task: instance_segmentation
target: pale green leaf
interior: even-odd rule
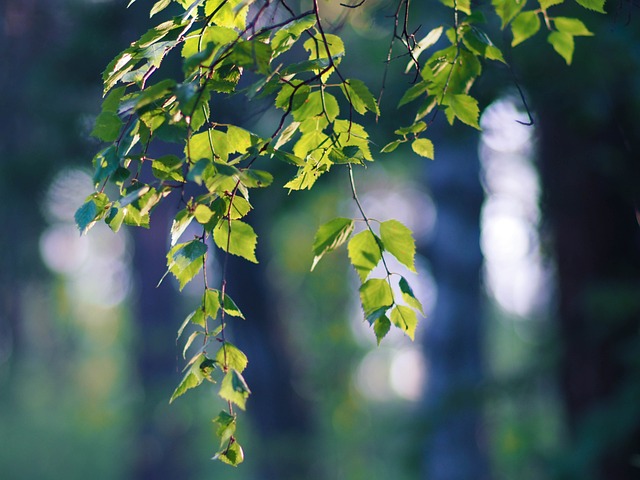
[[[243,377],[238,371],[231,369],[226,374],[222,381],[219,393],[220,397],[235,404],[244,411],[246,407],[246,401],[251,393]]]
[[[447,106],[445,113],[450,123],[452,124],[454,119],[457,118],[464,123],[477,129],[481,129],[478,122],[479,118],[479,107],[476,99],[466,94],[459,94],[455,95],[446,95],[442,103]]]
[[[255,254],[255,250],[257,243],[257,235],[250,225],[240,220],[223,220],[218,224],[214,230],[214,241],[218,247],[227,252],[244,258],[254,263],[258,263]]]
[[[575,0],[578,4],[587,9],[601,13],[606,13],[605,9],[604,11],[605,0]]]
[[[365,114],[367,110],[379,116],[380,111],[376,100],[364,82],[358,79],[349,79],[344,83],[340,85],[347,99],[358,113]]]
[[[385,248],[389,252],[404,265],[412,271],[415,272],[414,258],[416,249],[411,230],[396,220],[389,220],[380,224],[380,235]]]
[[[594,34],[590,32],[581,20],[575,18],[561,17],[555,17],[553,20],[555,26],[558,31],[566,33],[572,36],[591,36]]]
[[[401,277],[399,282],[399,286],[401,291],[403,300],[411,307],[419,311],[424,315],[423,307],[420,301],[416,297],[412,289],[405,278]]]
[[[190,336],[188,338],[183,348],[183,358],[186,358],[186,354],[189,348],[198,336],[203,335],[203,332],[197,330],[192,332]]]
[[[371,272],[378,264],[382,258],[382,250],[378,239],[371,231],[367,229],[352,237],[348,244],[348,249],[349,257],[361,280],[364,282]]]
[[[405,142],[402,140],[396,140],[391,142],[386,145],[381,149],[381,153],[389,153],[395,151],[398,147],[400,145]]]
[[[424,138],[418,138],[413,141],[411,145],[414,152],[419,155],[430,159],[434,159],[434,146],[431,140]]]
[[[394,302],[391,288],[387,280],[383,279],[372,278],[363,283],[359,290],[361,303],[366,317],[381,309],[390,307]]]
[[[172,223],[171,232],[171,246],[174,246],[176,244],[180,237],[189,226],[194,217],[192,213],[186,208],[177,213]]]
[[[227,441],[235,434],[236,428],[236,416],[230,414],[225,411],[221,411],[216,418],[213,419],[213,422],[217,424],[216,434],[220,441],[220,446],[226,446]]]
[[[204,225],[208,223],[211,219],[213,217],[214,213],[208,206],[203,204],[196,205],[194,212],[194,216],[197,222]]]
[[[238,442],[234,440],[225,448],[219,451],[213,458],[231,466],[237,466],[244,461],[244,454],[243,450],[241,446]]]
[[[228,342],[224,342],[216,354],[215,360],[222,368],[225,371],[232,369],[242,373],[248,364],[248,359],[244,353],[234,345]]]
[[[406,335],[412,340],[414,340],[415,332],[418,321],[416,313],[412,308],[401,305],[397,305],[391,310],[390,317],[390,321],[396,326],[405,332]]]
[[[150,17],[152,17],[163,10],[171,4],[171,0],[160,0],[155,3],[150,12]]]
[[[352,219],[338,217],[320,226],[315,236],[313,246],[314,259],[311,269],[312,271],[324,254],[333,251],[342,245],[349,237],[353,231],[355,223]]]
[[[206,379],[210,379],[210,373],[215,367],[214,362],[206,357],[203,353],[200,353],[192,360],[189,368],[180,383],[171,396],[169,403],[171,403],[177,398],[182,395],[187,391],[198,386]]]
[[[180,286],[181,291],[187,283],[194,278],[203,266],[203,259],[207,251],[207,245],[199,240],[192,240],[192,241],[176,245],[168,252],[167,259],[168,271],[172,273],[178,281]]]
[[[184,182],[184,178],[182,172],[182,168],[184,164],[184,160],[174,155],[165,155],[153,161],[152,168],[153,175],[160,180],[171,181]]]
[[[548,37],[548,42],[552,45],[554,49],[559,55],[563,57],[568,66],[571,64],[573,54],[574,50],[574,40],[573,36],[567,33],[561,32],[551,32]]]
[[[203,302],[204,310],[204,314],[208,317],[215,319],[217,315],[220,308],[220,291],[213,289],[207,289],[204,294]]]
[[[377,344],[380,345],[380,343],[390,330],[391,324],[389,319],[385,314],[374,321],[373,325],[373,329],[376,336]]]
[[[538,13],[534,11],[525,11],[516,16],[511,25],[513,35],[512,46],[516,46],[534,35],[539,31],[541,25]]]

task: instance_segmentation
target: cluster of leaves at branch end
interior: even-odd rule
[[[320,226],[316,234],[313,246],[314,258],[312,270],[326,253],[333,251],[348,241],[348,252],[350,260],[361,282],[359,293],[365,319],[372,325],[378,344],[387,334],[393,324],[413,340],[418,322],[418,313],[424,315],[422,306],[403,275],[390,272],[384,259],[385,254],[389,254],[410,271],[415,273],[415,242],[409,229],[395,219],[379,223],[379,235],[368,228],[354,235],[355,220],[347,218],[338,217]],[[372,272],[382,263],[386,274],[385,278],[369,278]]]

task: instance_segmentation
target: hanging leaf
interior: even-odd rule
[[[567,65],[571,64],[574,48],[574,38],[570,34],[562,32],[551,32],[548,37],[548,41],[553,47],[556,52],[563,57]]]
[[[192,241],[176,245],[171,249],[167,255],[167,259],[168,271],[172,273],[179,282],[180,290],[182,290],[187,283],[194,278],[203,266],[203,258],[207,251],[207,245],[199,240],[192,240]]]
[[[534,35],[540,30],[540,20],[537,11],[525,11],[516,16],[511,25],[513,35],[512,46],[516,46]]]
[[[231,369],[226,374],[222,381],[219,393],[220,397],[235,404],[244,411],[246,408],[246,401],[251,393],[243,377],[238,371]]]
[[[352,219],[338,217],[320,226],[315,236],[313,246],[314,259],[311,269],[312,272],[315,267],[325,253],[331,252],[341,246],[349,237],[353,231],[355,223]]]
[[[349,257],[361,280],[364,282],[371,272],[378,264],[382,258],[382,250],[380,244],[380,240],[369,230],[364,230],[350,239],[348,246]]]
[[[173,393],[169,401],[170,404],[177,398],[185,393],[189,390],[198,386],[206,379],[213,381],[210,376],[211,373],[215,367],[214,362],[206,357],[202,352],[192,361],[191,365],[178,386]]]
[[[391,311],[390,320],[393,324],[402,330],[412,340],[414,340],[415,332],[418,321],[416,313],[414,310],[406,306],[400,305],[396,305]]]
[[[424,311],[421,302],[417,298],[414,293],[407,281],[404,277],[400,277],[399,286],[401,290],[403,300],[411,307],[419,311],[424,315]]]
[[[255,250],[257,242],[257,236],[252,227],[248,224],[239,220],[222,220],[214,230],[214,240],[217,246],[223,250],[235,255],[240,256],[254,263],[258,263],[255,254]]]
[[[411,230],[396,220],[388,220],[380,224],[380,235],[385,248],[389,252],[404,265],[412,271],[415,272],[414,258],[416,249]]]
[[[359,290],[361,302],[365,315],[366,316],[383,308],[388,308],[394,303],[392,291],[390,285],[386,280],[373,278],[368,280],[362,284]]]
[[[434,146],[431,140],[424,138],[418,138],[413,141],[411,145],[414,152],[419,155],[434,160]]]
[[[373,325],[373,329],[376,336],[378,346],[382,340],[388,333],[390,331],[391,323],[389,319],[386,315],[384,315],[375,320]]]
[[[216,354],[215,360],[217,363],[225,371],[232,369],[242,373],[248,364],[248,360],[246,356],[242,351],[232,344],[228,342],[224,342]]]

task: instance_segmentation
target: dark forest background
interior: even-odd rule
[[[638,7],[628,0],[609,2],[605,16],[575,10],[596,35],[579,39],[570,68],[541,37],[508,53],[513,69],[489,64],[474,91],[486,108],[482,134],[461,126],[437,125],[436,161],[425,161],[402,149],[357,174],[366,208],[374,218],[399,218],[414,230],[419,246],[420,297],[428,311],[414,343],[396,335],[379,346],[362,321],[356,296],[357,284],[343,253],[329,257],[310,275],[312,238],[318,225],[338,214],[353,215],[346,175],[335,172],[309,194],[268,193],[251,219],[261,239],[257,267],[238,260],[230,269],[231,294],[248,318],[233,332],[234,340],[251,358],[246,377],[253,393],[241,421],[248,460],[236,470],[209,460],[216,447],[210,419],[221,409],[213,391],[193,391],[169,406],[168,400],[181,375],[181,349],[174,334],[194,302],[168,281],[156,288],[164,268],[171,211],[155,211],[151,230],[128,230],[117,235],[98,227],[82,238],[73,225],[73,213],[90,190],[90,160],[99,146],[89,135],[101,101],[100,72],[117,53],[151,26],[147,13],[150,3],[97,0],[2,0],[0,10],[0,479],[301,479],[594,479],[640,479],[640,33]],[[389,37],[388,2],[370,0],[350,14],[340,33],[346,37],[347,59],[343,64],[378,91]],[[405,61],[393,63],[382,107],[390,113],[375,127],[382,147],[411,111],[393,109],[411,79],[401,75]],[[259,104],[236,97],[217,108],[256,129],[271,120]],[[451,13],[426,3],[414,6],[412,21],[423,36]],[[528,117],[517,87],[521,86],[536,124],[527,128],[515,122]],[[335,24],[343,9],[334,1],[322,5]],[[493,40],[502,48],[511,40],[499,32]],[[281,179],[290,174],[280,164],[272,169]]]

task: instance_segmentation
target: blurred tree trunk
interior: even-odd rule
[[[559,331],[562,343],[561,386],[573,447],[561,461],[559,479],[605,479],[628,480],[640,478],[640,469],[632,460],[640,451],[640,371],[638,359],[640,323],[640,234],[638,210],[640,195],[640,129],[638,124],[640,63],[637,58],[637,25],[614,24],[608,17],[589,45],[578,45],[574,62],[569,70],[555,57],[546,63],[545,71],[559,71],[550,84],[539,80],[540,71],[530,70],[528,82],[539,113],[541,134],[540,153],[545,212],[557,262]]]
[[[553,233],[554,251],[557,262],[560,331],[563,347],[561,382],[569,427],[577,445],[585,445],[589,439],[597,444],[583,468],[590,469],[592,464],[599,473],[595,478],[628,480],[640,478],[640,469],[632,464],[632,456],[640,451],[640,399],[638,367],[629,362],[629,348],[637,348],[640,324],[640,241],[636,205],[626,185],[631,177],[639,181],[637,164],[640,152],[637,148],[638,128],[634,132],[635,150],[625,150],[625,140],[616,126],[624,103],[620,103],[589,130],[575,129],[574,112],[563,108],[561,103],[545,103],[540,110],[542,135],[541,152],[543,178],[549,225]],[[585,478],[578,470],[566,478]],[[596,417],[602,414],[606,416],[599,422]]]
[[[483,192],[479,180],[479,161],[476,150],[477,136],[458,141],[458,147],[450,143],[439,150],[439,159],[427,167],[428,182],[437,210],[437,220],[433,238],[425,253],[430,261],[438,293],[436,307],[429,319],[424,345],[428,368],[428,381],[425,399],[431,427],[426,448],[426,463],[423,478],[430,480],[480,480],[488,477],[488,459],[482,432],[482,407],[478,391],[484,378],[482,347],[482,316],[480,282],[482,259],[479,242],[480,236],[480,211],[483,199]]]
[[[252,455],[258,454],[256,474],[258,480],[291,480],[303,478],[312,479],[311,468],[316,459],[313,450],[314,429],[309,401],[299,395],[294,386],[298,373],[285,321],[279,317],[275,291],[271,285],[268,269],[269,263],[265,235],[260,235],[261,242],[258,247],[259,264],[252,264],[242,259],[230,255],[227,270],[228,290],[230,295],[239,306],[247,320],[233,328],[234,341],[249,357],[249,365],[244,375],[252,392],[248,402],[247,409],[255,428],[256,442]],[[260,219],[251,222],[260,233]],[[269,199],[263,198],[266,203],[274,204]]]

